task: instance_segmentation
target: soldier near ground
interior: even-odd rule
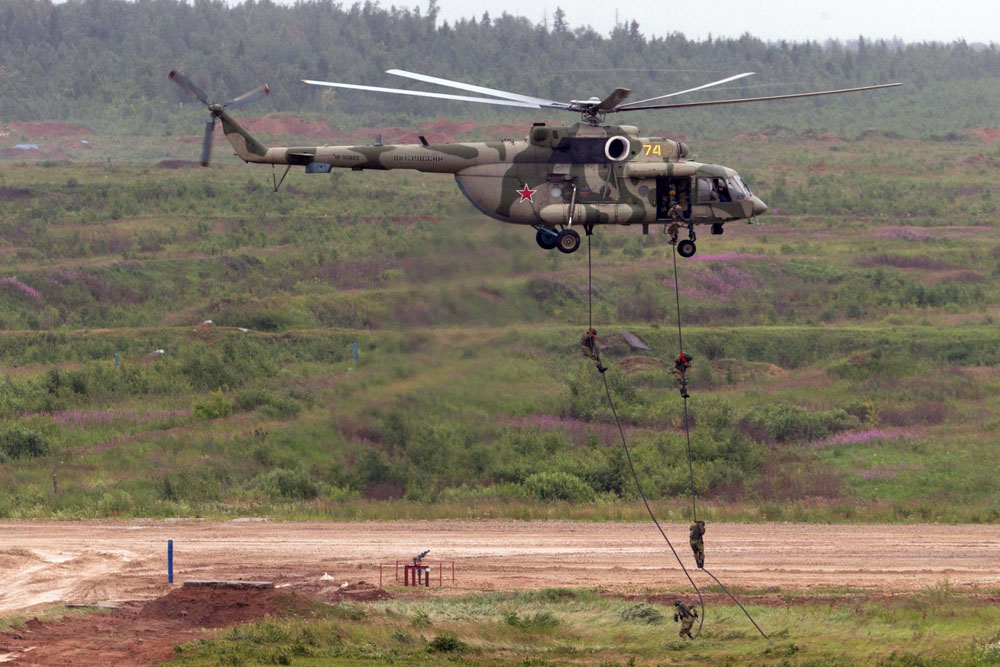
[[[694,638],[691,633],[691,630],[697,617],[697,610],[688,608],[679,600],[674,603],[675,608],[674,621],[681,623],[679,634],[680,638],[686,637],[690,639]]]
[[[669,244],[676,245],[678,241],[679,228],[683,225],[683,210],[678,201],[676,195],[676,191],[673,185],[668,188],[667,217],[671,222],[665,229],[665,232],[670,235]]]
[[[705,525],[704,521],[695,519],[690,528],[689,542],[695,558],[696,562],[698,568],[703,569],[704,563],[704,545],[703,538],[705,531]]]
[[[599,372],[603,373],[608,369],[601,363],[599,351],[599,346],[597,342],[596,332],[591,326],[584,334],[581,338],[581,348],[582,354],[586,357],[593,359]]]
[[[678,383],[682,398],[688,398],[686,374],[693,360],[693,357],[682,352],[677,355],[672,372]]]

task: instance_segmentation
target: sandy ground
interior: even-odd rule
[[[568,586],[598,587],[626,593],[644,589],[683,589],[688,585],[673,556],[652,524],[544,522],[276,523],[237,520],[223,523],[165,521],[47,523],[43,522],[0,522],[0,614],[53,602],[92,603],[110,600],[145,600],[170,592],[166,579],[166,540],[174,540],[175,587],[186,579],[267,579],[296,589],[327,575],[338,581],[378,583],[381,563],[385,585],[394,584],[396,560],[404,561],[426,548],[437,580],[439,561],[445,561],[443,593]],[[953,587],[1000,590],[1000,526],[910,525],[709,524],[706,535],[707,567],[727,585],[782,590],[840,587],[866,588],[886,592],[908,592],[948,581]],[[685,525],[663,525],[688,567],[693,566]],[[706,576],[695,572],[696,581],[708,583]],[[452,560],[455,568],[455,583],[450,582]]]

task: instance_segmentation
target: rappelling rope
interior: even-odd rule
[[[684,405],[684,426],[686,438],[690,480],[690,487],[693,519],[697,517],[695,502],[696,494],[693,472],[693,461],[688,413],[688,397],[683,397]],[[678,334],[679,352],[683,352],[682,330],[679,291],[679,283],[677,265],[676,246],[673,246],[673,264],[675,284],[675,291],[676,313]],[[719,579],[702,566],[701,569],[711,577],[719,586],[739,607],[764,638],[769,638],[743,606],[726,588]]]
[[[640,482],[632,460],[623,429],[611,396],[606,374],[601,373],[608,402],[616,423],[631,472],[644,505],[649,515],[675,557],[682,570],[698,596],[701,612],[699,619],[698,629],[699,635],[702,628],[705,614],[705,608],[702,593],[684,565],[682,560],[655,516],[650,506]],[[588,321],[592,324],[592,302],[591,298],[592,290],[591,249],[590,234],[588,234]]]

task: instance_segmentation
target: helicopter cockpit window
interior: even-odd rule
[[[740,201],[748,196],[741,182],[738,177],[731,177],[726,180],[729,192],[732,201]]]
[[[726,183],[725,179],[721,178],[712,179],[714,190],[715,200],[721,203],[733,201],[732,195]]]

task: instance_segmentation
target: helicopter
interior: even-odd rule
[[[374,145],[352,146],[267,147],[255,138],[227,112],[270,93],[266,84],[223,104],[210,102],[205,92],[178,70],[170,71],[169,78],[208,107],[212,119],[206,123],[201,164],[209,165],[215,121],[221,121],[225,136],[244,162],[287,166],[280,182],[275,178],[276,191],[292,166],[304,166],[306,173],[330,173],[334,168],[391,170],[400,169],[453,174],[459,189],[481,213],[504,222],[532,226],[536,231],[536,242],[542,249],[574,253],[582,243],[577,227],[591,234],[596,225],[640,225],[646,235],[650,225],[663,224],[682,258],[696,254],[696,225],[709,225],[712,234],[723,234],[726,222],[752,220],[769,210],[732,168],[689,160],[687,144],[664,137],[642,137],[636,125],[603,125],[608,114],[631,111],[686,108],[770,101],[867,91],[903,85],[898,83],[762,97],[680,103],[661,103],[665,99],[701,90],[754,75],[749,71],[687,89],[628,103],[631,90],[618,87],[605,97],[561,102],[391,68],[385,73],[490,97],[481,97],[303,79],[304,84],[526,108],[567,111],[580,114],[579,122],[559,127],[536,122],[524,140],[432,144],[420,135],[421,144],[383,145],[378,137]],[[685,229],[687,238],[677,241],[680,229]]]

